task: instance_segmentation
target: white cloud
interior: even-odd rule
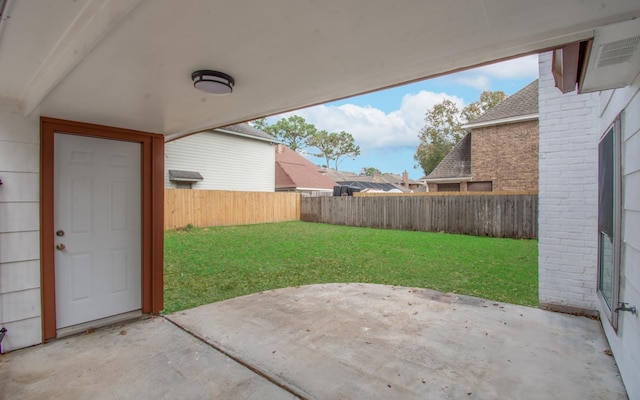
[[[365,107],[352,104],[346,104],[339,106],[332,106],[320,105],[277,116],[279,119],[294,114],[301,116],[321,130],[332,132],[346,131],[353,135],[356,143],[363,150],[398,148],[408,146],[415,147],[418,143],[417,135],[424,124],[425,111],[447,98],[456,103],[459,107],[463,107],[463,99],[443,93],[436,93],[424,91],[418,93],[405,95],[402,100],[400,109],[389,113],[370,106]]]
[[[482,75],[478,75],[472,76],[464,75],[456,78],[456,82],[460,84],[465,86],[469,86],[476,89],[485,91],[486,90],[490,90],[491,86],[490,79],[486,76]]]
[[[528,56],[522,57],[477,68],[471,71],[481,74],[485,74],[498,79],[522,79],[529,78],[533,80],[538,77],[538,55],[530,55]]]
[[[473,69],[456,74],[454,80],[459,84],[472,87],[479,90],[491,90],[491,79],[528,79],[535,80],[538,76],[538,58],[536,54],[501,62]]]
[[[292,115],[300,115],[319,129],[331,132],[347,131],[353,135],[356,143],[364,151],[384,148],[386,152],[394,148],[415,147],[419,144],[417,136],[424,123],[425,111],[447,98],[456,103],[460,109],[464,106],[464,101],[460,97],[427,91],[406,94],[403,98],[399,109],[388,113],[371,106],[361,106],[353,104],[344,104],[340,106],[320,105],[272,117],[267,122],[272,123],[281,118],[286,118]],[[453,77],[458,83],[481,90],[491,90],[491,79],[536,78],[538,73],[537,55],[534,55],[482,67],[456,74]]]

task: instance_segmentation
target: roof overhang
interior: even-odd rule
[[[218,128],[213,130],[209,131],[213,133],[217,132],[236,136],[250,139],[255,140],[267,142],[273,144],[282,143],[275,139],[271,139],[255,136],[229,130],[222,128]],[[174,140],[180,137],[167,137],[167,140]]]
[[[535,113],[536,114],[531,114],[512,117],[505,118],[482,122],[463,125],[462,126],[463,129],[469,129],[483,127],[493,126],[514,123],[538,120],[539,114]]]
[[[199,172],[195,171],[173,170],[169,170],[169,180],[177,182],[198,182],[203,180],[202,176]]]
[[[466,176],[468,177],[461,177],[439,178],[426,178],[424,179],[426,183],[449,183],[466,182],[471,181],[473,180],[471,176]]]
[[[171,0],[49,0],[45,1],[11,1],[0,23],[0,104],[13,104],[25,115],[38,115],[158,133],[172,138],[418,80],[589,39],[606,35],[607,25],[640,17],[640,3],[636,0],[604,0],[597,2],[578,0],[496,1],[439,0],[419,2],[397,2],[384,0],[328,1],[274,0],[266,2],[192,0],[185,2]],[[211,68],[231,75],[235,80],[234,92],[227,96],[213,96],[194,89],[191,72]]]
[[[333,192],[333,189],[320,188],[316,188],[298,187],[293,188],[298,191],[307,191],[326,192]]]
[[[578,89],[579,93],[593,92],[623,87],[631,84],[640,73],[640,19],[633,19],[596,28],[592,39],[568,44],[553,51],[552,71],[556,85],[564,94]]]

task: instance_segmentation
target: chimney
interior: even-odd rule
[[[376,170],[374,173],[373,178],[373,182],[376,183],[382,183],[381,172]]]
[[[284,145],[282,144],[276,144],[276,154],[282,154],[284,151]]]
[[[409,183],[408,172],[405,170],[402,175],[402,180],[401,184],[406,187],[408,187]]]

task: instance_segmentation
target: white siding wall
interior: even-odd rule
[[[192,189],[248,191],[260,191],[273,192],[275,188],[275,152],[272,144],[266,141],[256,140],[218,132],[204,132],[166,143],[165,152],[165,188],[175,187],[174,183],[169,180],[169,170],[180,170],[197,171],[204,177],[203,181],[193,184]]]
[[[551,52],[539,55],[540,70],[539,91],[539,142],[539,298],[541,306],[566,311],[596,312],[597,207],[598,141],[600,129],[597,123],[598,94],[578,95],[574,92],[563,95],[554,85],[551,69]]]
[[[0,186],[0,327],[5,327],[8,331],[2,343],[3,352],[36,344],[41,342],[41,321],[39,239],[39,124],[38,118],[24,119],[21,113],[8,107],[0,106],[0,178],[3,182]]]
[[[634,306],[640,311],[640,75],[630,87],[604,92],[600,96],[600,105],[599,133],[604,133],[616,117],[621,112],[622,140],[622,168],[623,190],[622,221],[622,257],[620,275],[620,300]],[[614,331],[606,318],[603,318],[603,326],[618,365],[630,399],[640,399],[640,337],[640,316],[621,311],[618,315],[618,332]]]

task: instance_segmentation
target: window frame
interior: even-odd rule
[[[467,182],[467,191],[470,192],[493,192],[493,181],[491,180],[486,180],[482,181],[473,181]],[[474,190],[470,189],[474,186],[475,183],[476,185],[483,184],[489,184],[490,186],[490,190]]]
[[[621,139],[622,135],[621,128],[622,127],[620,114],[618,115],[612,123],[599,138],[598,145],[598,160],[600,160],[600,145],[607,136],[611,133],[613,134],[613,199],[612,203],[613,207],[613,226],[612,230],[613,238],[613,258],[611,308],[601,290],[601,286],[602,282],[601,275],[602,266],[601,262],[602,258],[602,234],[599,222],[597,228],[597,248],[596,291],[597,297],[603,311],[614,330],[617,331],[618,327],[618,313],[614,311],[618,305],[620,297],[620,274],[622,249],[622,166]],[[598,177],[598,222],[600,218],[600,180]],[[598,173],[600,174],[600,164],[598,164]]]
[[[454,193],[461,192],[461,183],[459,182],[449,182],[447,183],[438,183],[437,186],[437,192],[452,192]],[[453,185],[457,185],[457,190],[441,190],[442,187],[446,188],[453,187]]]

